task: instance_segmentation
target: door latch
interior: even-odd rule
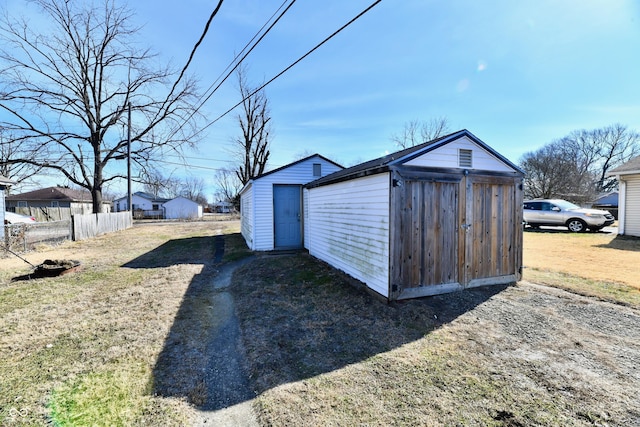
[[[468,223],[470,224],[462,224],[461,227],[463,229],[466,231],[467,231],[471,228],[472,224]]]

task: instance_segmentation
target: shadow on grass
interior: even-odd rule
[[[345,367],[420,339],[444,324],[473,309],[503,290],[508,286],[485,287],[443,295],[388,304],[377,299],[355,286],[353,279],[305,253],[291,256],[264,256],[237,270],[231,288],[241,325],[250,373],[256,392],[260,393],[282,384],[298,381]]]
[[[530,227],[528,226],[524,228],[525,232],[535,233],[558,234],[575,234],[575,232],[569,231],[566,227],[560,226],[552,226]],[[598,234],[614,234],[610,231],[604,230],[599,230],[595,231],[587,230],[583,233]]]
[[[631,251],[636,252],[640,252],[640,238],[630,236],[618,235],[612,240],[606,244],[598,245],[595,247],[609,248],[619,250]]]
[[[240,235],[226,235],[224,247],[213,237],[173,240],[126,264],[130,268],[158,268],[181,264],[203,264],[204,268],[189,284],[153,371],[151,389],[159,396],[184,398],[200,409],[213,411],[233,406],[253,398],[258,394],[282,384],[298,381],[345,367],[419,339],[486,301],[508,286],[497,286],[480,288],[438,296],[389,304],[380,301],[356,286],[354,280],[324,263],[304,253],[284,255],[264,255],[244,261],[236,261],[249,253]],[[220,260],[222,249],[225,253],[224,262],[216,264],[215,259]],[[230,283],[220,285],[219,281],[227,275]]]
[[[213,410],[248,399],[254,396],[245,391],[250,386],[242,384],[241,366],[229,367],[229,363],[235,363],[234,355],[240,335],[233,309],[233,301],[215,286],[215,278],[224,274],[222,262],[225,251],[225,238],[237,244],[238,238],[234,235],[197,237],[171,240],[149,252],[123,265],[127,268],[169,268],[176,265],[202,265],[202,270],[192,278],[186,290],[153,370],[150,388],[156,396],[183,398],[200,409]],[[232,389],[224,392],[225,396],[215,396],[215,381],[233,384]],[[230,255],[238,251],[246,254],[250,252],[231,248]],[[223,377],[217,374],[222,371],[230,373]]]
[[[203,264],[211,262],[215,256],[216,244],[216,238],[221,236],[206,236],[202,237],[195,237],[171,240],[144,254],[126,263],[121,267],[132,268],[159,268],[168,267],[178,264]]]

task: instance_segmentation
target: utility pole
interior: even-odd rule
[[[131,175],[131,101],[128,104],[128,119],[127,142],[127,184],[128,190],[127,195],[128,199],[127,204],[129,210],[133,216],[132,198]]]

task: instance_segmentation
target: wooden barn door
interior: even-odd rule
[[[513,276],[519,267],[520,242],[521,234],[515,231],[519,229],[522,219],[522,201],[519,196],[514,179],[501,177],[475,176],[466,177],[466,187],[465,234],[465,258],[463,283],[470,286],[511,281],[517,280]]]
[[[514,275],[521,262],[521,233],[515,232],[522,219],[522,201],[513,178],[482,176],[427,175],[423,174],[415,178],[404,177],[394,189],[392,201],[394,209],[392,241],[391,298],[408,298],[442,293],[466,287],[511,282],[519,279]]]
[[[460,181],[446,180],[405,179],[396,191],[401,208],[396,210],[395,224],[397,233],[392,245],[393,259],[397,261],[392,266],[392,283],[398,284],[406,297],[411,297],[414,291],[425,292],[425,287],[444,286],[451,284],[456,284],[460,281],[459,256],[460,250],[459,245],[460,203]],[[391,293],[401,291],[396,287]]]

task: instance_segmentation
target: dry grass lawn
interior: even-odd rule
[[[524,280],[562,288],[598,298],[588,298],[537,285],[498,286],[386,305],[351,285],[350,278],[307,255],[261,256],[236,271],[230,291],[237,307],[252,384],[258,394],[255,405],[263,425],[434,425],[544,426],[640,425],[638,402],[640,351],[640,239],[624,239],[606,233],[526,232],[524,238]],[[200,292],[218,271],[213,260],[217,235],[226,234],[225,262],[244,257],[248,253],[237,233],[239,224],[235,222],[153,223],[83,242],[68,242],[57,247],[42,247],[24,256],[35,265],[47,259],[80,259],[82,271],[57,278],[12,282],[11,278],[27,273],[31,267],[14,257],[0,259],[0,425],[186,425],[194,421],[194,410],[206,397],[198,379],[205,369],[207,328],[217,322],[210,293]],[[177,352],[183,357],[165,357]]]
[[[640,239],[620,236],[610,233],[570,233],[553,229],[543,229],[539,231],[524,231],[524,280],[556,286],[585,295],[594,296],[608,300],[640,307]]]
[[[213,264],[215,236],[237,231],[238,221],[148,224],[82,242],[68,242],[56,247],[45,247],[23,256],[35,265],[46,259],[77,259],[83,263],[79,272],[53,278],[12,282],[11,278],[31,272],[31,267],[15,257],[1,258],[0,264],[0,425],[106,425],[110,426],[149,425],[184,425],[190,422],[192,411],[188,403],[200,399],[196,392],[182,389],[180,394],[161,396],[155,392],[161,371],[156,365],[190,285],[199,281],[206,281],[216,270]],[[187,339],[183,348],[198,349],[198,324],[205,328],[213,319],[209,309],[188,312],[183,309],[181,313],[189,315],[193,340]]]

